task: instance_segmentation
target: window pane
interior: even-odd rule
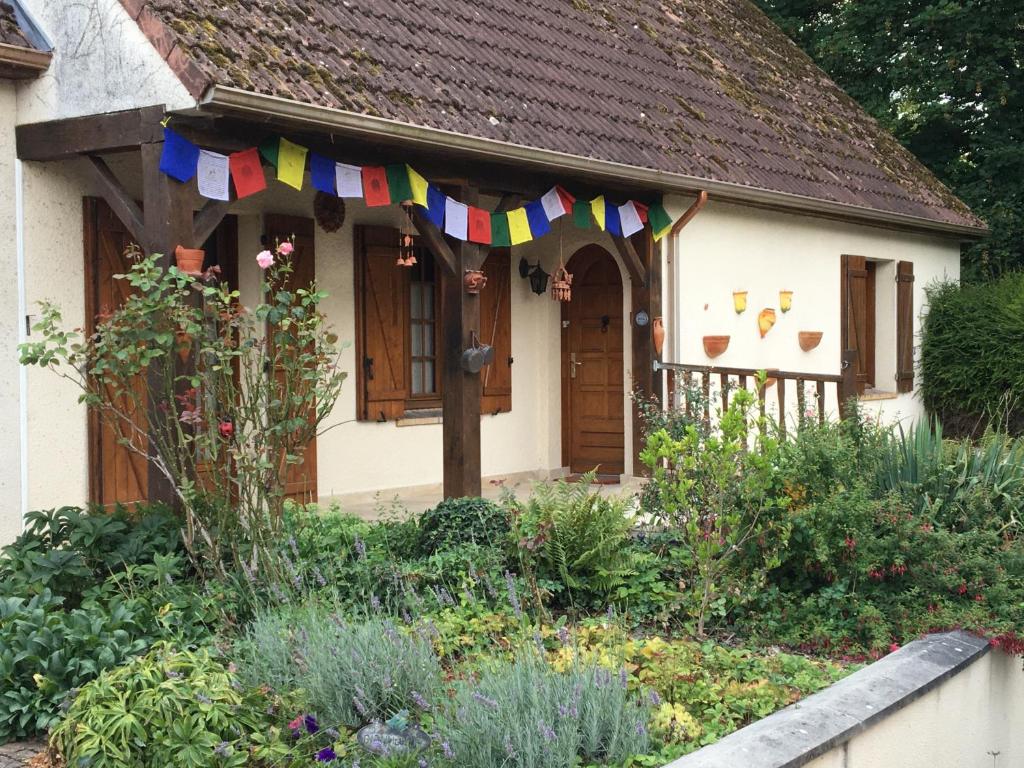
[[[419,357],[423,355],[423,349],[422,336],[423,338],[422,327],[420,324],[414,322],[411,326],[410,338],[411,340],[411,354],[413,358]]]
[[[433,320],[434,318],[434,297],[433,284],[425,284],[423,287],[423,303],[422,301],[423,311],[422,318]]]
[[[424,350],[423,354],[432,357],[435,355],[434,344],[434,327],[431,323],[426,325],[422,326],[423,330],[424,343],[423,346]]]
[[[411,319],[418,319],[422,317],[422,309],[420,285],[417,283],[412,283],[410,287],[411,308]]]
[[[423,363],[424,393],[433,393],[437,391],[434,383],[434,370],[435,366],[433,361],[427,361]]]
[[[423,383],[423,363],[413,362],[412,365],[412,386],[411,391],[413,395],[424,394]]]

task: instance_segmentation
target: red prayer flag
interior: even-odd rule
[[[391,204],[389,187],[385,168],[378,166],[363,166],[362,175],[365,204],[369,206],[382,206]]]
[[[256,147],[229,154],[229,167],[237,198],[241,199],[248,196],[266,189],[266,182],[259,152]]]
[[[648,221],[648,206],[638,202],[632,201],[635,208],[640,219],[640,221],[646,224]]]
[[[491,244],[492,240],[491,225],[491,216],[489,212],[473,206],[469,206],[468,211],[468,239],[472,242],[483,244]]]
[[[576,199],[575,197],[559,185],[556,185],[555,189],[563,205],[563,207],[566,213],[571,212]]]

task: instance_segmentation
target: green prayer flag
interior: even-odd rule
[[[395,204],[413,199],[413,191],[409,180],[408,167],[405,163],[386,165],[386,174],[391,202]]]
[[[655,239],[658,240],[668,232],[672,225],[672,219],[661,202],[651,205],[648,211],[648,217]]]
[[[508,218],[506,213],[491,213],[491,243],[492,247],[511,247],[511,242]]]
[[[589,201],[576,200],[573,204],[572,211],[574,225],[579,228],[586,229],[591,226],[591,206]]]
[[[276,168],[278,166],[279,154],[280,138],[276,136],[265,138],[259,145],[259,152],[270,164]]]

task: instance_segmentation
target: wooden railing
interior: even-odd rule
[[[787,396],[785,382],[796,381],[798,419],[802,423],[808,417],[806,388],[808,383],[813,384],[817,418],[822,425],[826,419],[826,396],[828,386],[834,386],[840,415],[844,417],[849,399],[857,396],[856,367],[856,352],[851,350],[842,355],[841,374],[829,374],[783,371],[776,369],[751,369],[688,364],[654,362],[654,370],[668,372],[668,402],[674,407],[683,407],[689,416],[695,417],[697,408],[690,393],[699,392],[699,406],[702,411],[700,415],[705,423],[711,423],[712,379],[718,378],[718,394],[723,410],[728,408],[731,393],[738,388],[749,389],[748,384],[757,387],[756,394],[761,415],[766,415],[766,400],[770,389],[774,389],[778,405],[779,433],[786,435]],[[765,370],[767,380],[758,386],[760,370]]]

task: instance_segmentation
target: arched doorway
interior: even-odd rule
[[[613,257],[599,245],[588,245],[576,252],[566,267],[573,276],[572,301],[562,304],[562,428],[563,462],[573,473],[597,470],[600,475],[617,476],[625,472],[623,287],[620,271]]]

